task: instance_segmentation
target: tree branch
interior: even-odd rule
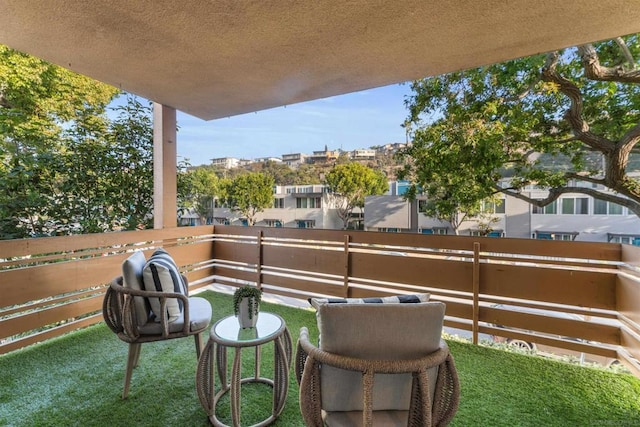
[[[636,69],[633,60],[629,53],[625,53],[626,46],[623,41],[624,48],[622,48],[623,53],[628,61],[632,64],[631,68],[620,65],[613,67],[602,66],[597,53],[593,45],[589,44],[582,45],[578,47],[578,53],[581,58],[585,72],[586,77],[593,80],[604,81],[611,81],[629,83],[640,83],[640,70]]]
[[[556,68],[558,62],[559,56],[558,52],[552,52],[547,55],[547,59],[542,71],[542,77],[544,81],[554,83],[559,86],[560,91],[568,97],[571,103],[570,107],[565,113],[564,117],[570,125],[575,136],[581,141],[592,148],[605,153],[611,151],[614,147],[614,143],[607,139],[599,136],[591,132],[588,124],[582,117],[583,106],[582,99],[582,95],[579,88],[571,81],[560,75]]]
[[[640,140],[640,122],[627,131],[618,142],[619,149],[628,152],[630,152],[633,148]]]
[[[624,40],[620,37],[616,37],[614,40],[618,46],[621,50],[624,56],[631,67],[632,68],[636,68],[635,60],[630,50]]]
[[[558,187],[549,190],[549,195],[543,199],[534,199],[519,192],[513,191],[510,189],[502,189],[502,192],[506,195],[525,201],[535,206],[543,207],[557,200],[562,194],[573,193],[588,195],[596,199],[612,202],[626,207],[640,217],[640,204],[637,202],[628,198],[609,193],[605,193],[596,189],[585,187]]]
[[[512,102],[517,101],[515,102],[521,101],[533,91],[540,80],[541,79],[536,79],[528,85],[528,87],[518,94],[515,95],[511,97],[501,98],[501,101],[506,102]]]
[[[573,172],[568,172],[564,175],[570,179],[575,179],[596,184],[605,185],[606,187],[605,179],[601,178],[596,178],[588,175],[584,175],[579,173]]]

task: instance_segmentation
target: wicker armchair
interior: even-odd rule
[[[417,304],[334,304],[320,305],[317,312],[320,335],[319,349],[310,342],[307,328],[301,329],[296,356],[296,375],[300,388],[300,404],[301,412],[307,426],[440,426],[448,424],[457,411],[459,400],[459,384],[454,362],[447,345],[440,337],[444,312],[444,303],[421,303]]]
[[[107,289],[103,303],[103,316],[108,327],[123,341],[129,344],[127,364],[122,399],[127,398],[133,369],[138,365],[141,347],[143,343],[191,336],[195,337],[196,355],[198,359],[203,347],[201,332],[205,331],[210,323],[212,315],[212,307],[206,299],[198,297],[190,297],[181,293],[169,292],[148,291],[141,289],[142,271],[144,264],[144,257],[140,252],[137,259],[135,254],[123,265],[124,276],[116,277]],[[168,301],[173,300],[180,300],[183,308],[181,316],[177,320],[169,321],[166,308]],[[162,313],[159,319],[155,319],[149,307],[148,298],[158,298]],[[187,283],[186,277],[182,276],[183,280]]]

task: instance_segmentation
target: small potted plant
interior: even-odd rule
[[[259,312],[259,306],[262,295],[262,290],[256,287],[248,286],[244,286],[237,289],[234,293],[233,304],[234,302],[234,314],[237,317],[242,328],[250,328],[256,325]]]

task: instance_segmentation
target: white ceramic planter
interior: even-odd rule
[[[259,303],[258,306],[258,313],[254,313],[250,319],[249,313],[249,309],[248,298],[242,298],[242,299],[239,305],[238,318],[241,328],[251,328],[255,327],[258,319],[259,311]]]

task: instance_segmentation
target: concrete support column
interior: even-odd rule
[[[154,229],[172,228],[177,226],[177,160],[176,133],[177,125],[175,108],[165,106],[154,102],[153,107],[153,127],[154,133],[153,137],[154,167]]]

